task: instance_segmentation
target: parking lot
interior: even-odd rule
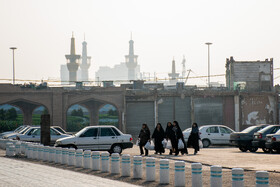
[[[155,155],[154,151],[150,151],[150,155],[156,158],[156,182],[145,182],[145,160],[144,158],[143,173],[143,179],[139,180],[132,179],[131,177],[120,177],[120,175],[114,175],[97,171],[93,171],[86,169],[71,167],[52,163],[48,163],[41,161],[32,161],[25,158],[7,158],[6,163],[8,159],[14,166],[9,168],[17,174],[22,166],[17,167],[13,159],[22,162],[29,162],[41,165],[47,165],[53,167],[59,168],[59,176],[65,179],[64,182],[71,186],[71,179],[67,176],[69,171],[74,171],[86,174],[89,176],[84,177],[86,179],[80,182],[91,181],[96,176],[125,182],[143,186],[159,186],[159,170],[158,163],[159,159],[164,158],[170,159],[170,184],[165,186],[173,186],[174,182],[174,161],[178,160],[182,160],[186,161],[186,186],[191,186],[191,162],[199,162],[203,164],[203,180],[204,186],[210,186],[209,182],[210,180],[210,165],[221,165],[223,168],[223,187],[231,186],[231,168],[240,167],[245,170],[244,176],[245,182],[245,186],[255,186],[255,171],[260,170],[266,170],[270,172],[270,186],[280,186],[280,168],[278,162],[280,155],[278,154],[269,154],[258,151],[255,153],[245,152],[240,152],[238,148],[228,147],[209,147],[201,150],[197,155],[193,155],[193,149],[189,148],[189,155],[170,156],[166,153],[162,155]],[[122,154],[139,155],[139,150],[137,146],[132,147],[134,148],[124,150]],[[37,173],[37,168],[33,166],[32,172]],[[3,158],[5,152],[1,150],[0,154]],[[14,177],[11,173],[9,177]],[[47,178],[49,174],[46,171]],[[41,172],[41,167],[38,168]],[[75,181],[79,183],[79,180]],[[93,175],[92,178],[90,176]]]

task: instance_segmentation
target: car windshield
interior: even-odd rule
[[[26,127],[18,133],[22,134],[25,134],[30,128],[31,127]]]
[[[25,126],[20,126],[14,130],[14,132],[18,132],[22,130]]]
[[[257,128],[257,126],[251,126],[247,128],[240,132],[246,133],[249,133]]]
[[[276,134],[280,134],[280,129],[275,133]]]
[[[62,128],[58,127],[53,127],[53,128],[63,134],[67,134],[66,133]]]

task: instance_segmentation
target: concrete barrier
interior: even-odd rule
[[[68,151],[68,165],[71,166],[75,166],[75,160],[76,162],[75,155],[75,149],[74,148],[70,148]]]
[[[6,144],[6,156],[11,156],[9,157],[13,156],[17,155],[14,153],[16,153],[16,149],[14,145],[12,144],[14,143],[9,142],[7,143]]]
[[[191,164],[192,176],[192,186],[197,187],[202,187],[202,164],[200,163],[193,163]]]
[[[39,146],[38,144],[38,160],[43,160],[44,158],[43,159],[44,155],[44,147],[41,143]]]
[[[83,168],[84,167],[86,169],[90,169],[91,167],[91,151],[89,150],[85,150],[84,153],[83,157],[84,156],[83,160],[84,160]]]
[[[55,162],[55,156],[56,152],[55,151],[55,147],[49,147],[49,162]]]
[[[62,164],[62,149],[63,148],[59,147],[54,148],[56,149],[56,154],[55,163]]]
[[[17,141],[15,147],[15,155],[20,155],[21,153],[20,146],[21,148],[21,142],[19,141]]]
[[[160,162],[160,184],[169,184],[170,182],[170,176],[169,178],[170,173],[168,172],[170,172],[169,165],[169,160],[167,159],[160,159],[159,164]]]
[[[256,174],[256,187],[269,187],[269,173],[266,171],[257,171]]]
[[[136,179],[142,179],[142,157],[140,156],[133,156],[133,178]]]
[[[50,147],[48,146],[44,146],[43,150],[44,154],[43,159],[46,163],[47,162],[49,161],[49,151]]]
[[[183,161],[175,161],[175,166],[174,171],[175,169],[174,180],[174,186],[177,187],[181,186],[185,186],[185,162]]]
[[[118,153],[113,153],[111,156],[111,173],[114,174],[119,174],[120,172],[120,157]]]
[[[33,148],[33,152],[32,159],[37,160],[38,158],[38,144],[34,144]]]
[[[241,168],[232,168],[232,187],[244,187],[244,170]]]
[[[122,172],[121,176],[124,177],[130,177],[131,173],[130,175],[131,171],[131,163],[130,156],[129,154],[125,154],[123,155],[122,156],[122,162],[121,160],[122,164]]]
[[[83,167],[83,150],[81,149],[77,149],[76,152],[75,159],[76,157],[76,162],[75,166],[81,168],[79,167]]]
[[[146,160],[146,181],[155,181],[155,158],[153,157],[147,157]]]
[[[211,187],[222,187],[222,167],[220,166],[211,166],[210,170],[211,176],[210,174],[211,178],[210,176]]]
[[[100,169],[100,152],[98,151],[93,151],[91,157],[92,161],[91,164],[92,162],[91,169],[95,171],[99,171]]]
[[[27,157],[28,159],[32,159],[33,149],[33,145],[31,142],[29,145],[28,143],[27,152]]]
[[[105,173],[109,172],[109,153],[107,152],[102,152],[101,155],[101,172],[105,172]]]
[[[67,165],[68,163],[68,148],[62,148],[62,164]]]

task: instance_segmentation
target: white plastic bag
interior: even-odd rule
[[[140,141],[138,140],[140,139],[137,139],[136,144],[136,146],[139,146]]]
[[[199,138],[199,147],[200,149],[203,148],[203,144],[201,140]]]
[[[170,140],[168,140],[165,148],[168,149],[172,149],[172,145]]]
[[[148,141],[145,145],[144,147],[149,150],[154,150],[154,142],[152,141]]]
[[[167,140],[165,138],[162,142],[164,148],[166,148],[167,142]]]
[[[178,149],[184,149],[184,144],[182,140],[180,139],[179,138],[178,145]]]

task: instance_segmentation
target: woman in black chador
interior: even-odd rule
[[[165,134],[163,129],[160,123],[157,123],[157,125],[153,133],[152,138],[154,138],[155,146],[155,154],[161,153],[160,154],[164,153],[164,150],[162,142],[164,140]]]
[[[188,154],[187,148],[185,143],[182,131],[177,121],[175,121],[173,122],[173,126],[172,130],[173,130],[175,134],[175,138],[176,142],[174,147],[175,151],[175,155],[176,157],[179,153],[180,150],[182,155],[184,154]],[[180,139],[181,139],[184,145],[184,148],[179,150],[178,147],[178,143]]]
[[[174,147],[176,143],[175,132],[172,130],[173,126],[171,122],[168,122],[166,127],[165,134],[166,139],[171,141],[172,149],[170,149],[169,155],[172,155]]]
[[[199,138],[200,140],[199,129],[197,123],[193,123],[192,125],[192,129],[190,135],[188,139],[188,147],[190,147],[190,146],[194,148],[195,152],[194,150],[194,155],[196,155],[199,150]]]
[[[141,131],[140,129],[139,137],[140,143],[139,141],[140,153],[142,155],[144,154],[143,149],[143,148],[150,139],[150,131],[147,125],[148,124],[143,124],[142,127]],[[147,156],[148,155],[148,151],[145,147],[145,156]]]

